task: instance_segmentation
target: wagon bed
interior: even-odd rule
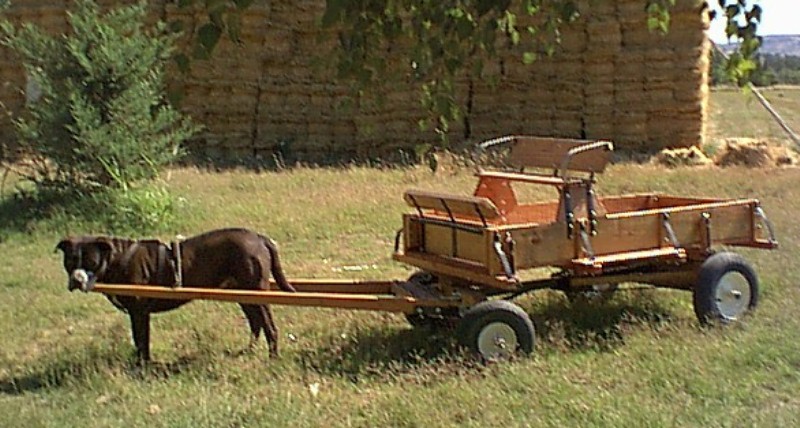
[[[598,198],[593,189],[596,174],[605,169],[604,156],[594,156],[591,163],[570,162],[570,150],[582,154],[611,150],[611,143],[513,137],[518,158],[526,159],[526,167],[555,167],[553,174],[492,171],[482,171],[477,174],[479,182],[473,195],[467,196],[419,190],[408,190],[403,198],[415,211],[404,216],[404,225],[393,256],[397,260],[449,278],[456,283],[478,285],[490,292],[494,290],[515,290],[525,285],[518,273],[529,269],[549,267],[562,269],[570,277],[595,276],[611,273],[677,266],[705,260],[719,245],[773,248],[777,245],[772,229],[757,199],[722,199],[694,198],[655,194],[645,194]],[[555,201],[526,204],[518,202],[514,186],[534,184],[554,186],[560,197]],[[543,153],[542,147],[553,147],[555,141],[563,146],[560,163],[526,153]],[[572,171],[589,173],[586,177],[575,176]]]

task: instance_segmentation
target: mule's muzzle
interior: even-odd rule
[[[84,292],[91,291],[94,287],[96,280],[96,275],[92,272],[88,272],[83,269],[76,269],[71,273],[68,283],[68,287],[69,291],[80,290]]]

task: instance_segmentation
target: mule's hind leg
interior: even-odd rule
[[[264,323],[264,330],[271,357],[278,357],[278,329],[275,324],[273,315],[271,309],[268,305],[261,305],[260,308],[263,315]]]
[[[257,344],[261,331],[264,331],[270,354],[271,357],[278,357],[278,331],[273,319],[271,309],[266,305],[239,304],[245,314],[249,323],[251,332],[251,339],[249,345],[249,349],[254,349]]]
[[[256,347],[261,331],[265,330],[265,320],[259,305],[247,304],[239,304],[246,317],[250,328],[251,334],[248,349],[252,350]]]

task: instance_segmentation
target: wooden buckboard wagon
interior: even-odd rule
[[[227,290],[98,284],[93,290],[107,294],[173,299],[204,299],[264,304],[277,304],[385,311],[404,313],[412,325],[457,324],[456,335],[461,343],[485,358],[501,357],[516,352],[532,353],[535,329],[528,315],[510,299],[537,289],[557,289],[569,294],[614,291],[619,283],[633,282],[693,291],[695,312],[701,322],[716,321],[725,323],[736,320],[757,304],[758,284],[754,270],[740,255],[713,250],[720,246],[742,246],[771,249],[777,246],[773,228],[756,199],[704,199],[651,194],[598,198],[593,189],[596,175],[604,170],[613,148],[610,142],[509,136],[482,143],[483,148],[498,146],[509,150],[508,157],[516,167],[513,171],[480,171],[474,195],[458,195],[409,189],[403,197],[413,210],[403,216],[403,226],[396,236],[393,259],[421,269],[407,280],[385,281],[290,279],[297,292]],[[527,204],[517,200],[516,185],[543,185],[555,188],[559,200]]]

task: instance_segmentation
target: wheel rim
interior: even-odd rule
[[[500,322],[494,322],[485,326],[480,332],[477,339],[478,350],[481,356],[488,359],[502,359],[507,358],[515,353],[519,345],[518,339],[516,333],[510,325]]]
[[[729,319],[735,319],[745,312],[749,307],[751,299],[751,290],[749,282],[746,277],[739,272],[735,271],[731,271],[721,276],[716,292],[716,299],[718,308],[722,316]]]

